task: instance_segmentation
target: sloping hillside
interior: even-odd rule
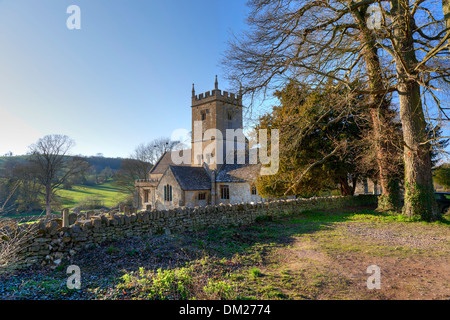
[[[123,158],[111,158],[105,157],[89,156],[91,157],[86,157],[85,159],[97,172],[101,172],[104,169],[108,167],[115,171],[121,168]],[[22,155],[18,156],[4,157],[0,157],[0,168],[2,167],[5,162],[9,159],[15,159],[21,161],[25,161],[26,157],[26,155]]]

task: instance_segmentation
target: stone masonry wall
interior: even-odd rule
[[[349,197],[325,197],[305,199],[279,200],[268,202],[261,202],[253,204],[247,203],[189,208],[180,208],[171,210],[131,213],[128,208],[120,212],[97,213],[91,212],[87,214],[88,219],[77,220],[77,214],[70,213],[68,226],[62,226],[62,219],[43,220],[39,222],[33,236],[23,244],[19,254],[20,260],[19,267],[27,267],[36,263],[57,265],[63,261],[68,260],[81,249],[107,241],[121,239],[133,236],[150,236],[154,234],[169,233],[178,233],[199,230],[206,227],[238,225],[245,225],[253,223],[259,217],[269,216],[276,217],[298,213],[307,210],[321,210],[364,205],[377,203],[377,196],[363,196]]]

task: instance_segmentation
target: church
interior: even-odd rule
[[[191,149],[168,151],[163,154],[148,173],[147,179],[135,180],[136,195],[135,204],[138,210],[166,210],[181,207],[194,207],[199,206],[248,202],[257,202],[262,200],[254,183],[260,172],[261,166],[257,164],[251,164],[248,157],[244,156],[243,162],[237,155],[236,150],[246,151],[248,147],[247,141],[228,134],[228,132],[241,132],[243,137],[243,114],[242,95],[219,90],[216,76],[214,90],[196,95],[193,84],[191,106],[192,122]]]

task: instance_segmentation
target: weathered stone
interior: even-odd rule
[[[92,226],[91,220],[79,220],[81,221],[77,221],[77,223],[81,228],[85,227],[83,228],[88,228]]]
[[[101,228],[102,224],[102,222],[100,218],[95,218],[97,219],[92,219],[91,222],[94,228],[97,229]]]
[[[51,239],[47,238],[37,238],[33,239],[33,242],[36,243],[46,243],[51,242]]]
[[[70,213],[69,216],[69,225],[73,225],[76,221],[77,219],[77,214],[75,213]]]
[[[69,222],[69,209],[65,208],[62,211],[62,227],[68,227],[70,223]]]
[[[77,234],[82,232],[82,231],[78,224],[76,224],[72,226],[71,227],[69,232],[72,234]]]
[[[47,223],[45,228],[47,233],[51,235],[56,235],[58,233],[59,225],[57,221],[53,220],[52,220]]]
[[[109,219],[107,217],[102,215],[100,219],[101,219],[102,224],[106,226],[109,226]]]
[[[38,254],[42,256],[48,255],[50,252],[50,250],[46,249],[42,249],[38,251]]]
[[[42,248],[39,246],[32,246],[27,249],[31,252],[37,252]]]
[[[87,236],[83,235],[79,235],[79,236],[73,238],[73,241],[76,242],[82,242],[87,240]]]

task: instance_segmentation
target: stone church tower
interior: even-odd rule
[[[237,132],[243,129],[242,102],[242,95],[219,90],[217,76],[215,77],[215,89],[198,95],[195,94],[194,84],[192,90],[192,129],[191,152],[191,166],[202,166],[204,162],[208,164],[210,169],[215,170],[219,168],[221,164],[225,163],[226,157],[229,147],[234,146],[235,149],[242,147],[242,142],[245,147],[245,141],[241,140],[235,136],[229,136],[230,132]],[[234,129],[228,131],[226,129]]]
[[[245,153],[248,146],[247,140],[243,133],[243,108],[241,91],[238,95],[219,90],[218,83],[216,75],[214,90],[196,95],[193,85],[191,102],[192,122],[191,149],[167,151],[158,160],[149,172],[147,179],[140,179],[135,181],[136,193],[135,207],[139,210],[169,210],[181,207],[194,207],[211,205],[261,201],[262,197],[258,194],[255,183],[262,167],[258,164],[251,164],[241,160],[240,156]],[[183,161],[178,162],[180,155]]]

